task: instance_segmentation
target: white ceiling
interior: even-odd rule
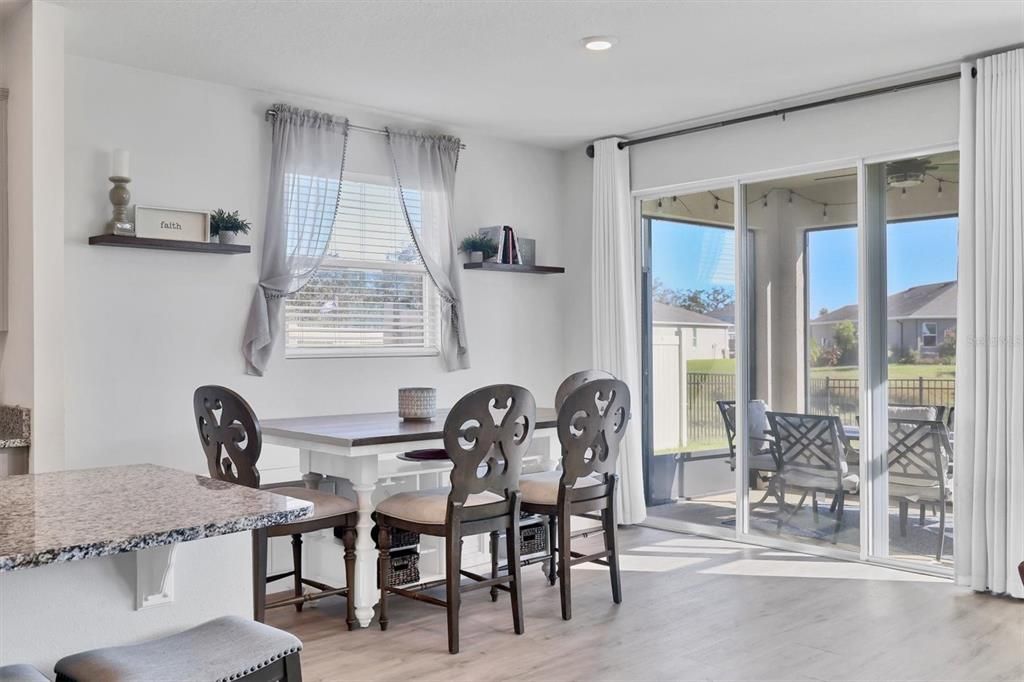
[[[623,134],[933,66],[1024,40],[1024,0],[920,2],[762,0],[755,2],[548,1],[287,1],[61,0],[67,9],[66,46],[70,53],[170,73],[253,88],[322,97],[560,148],[607,134]],[[591,53],[579,46],[581,36],[614,33],[619,43],[609,52]]]

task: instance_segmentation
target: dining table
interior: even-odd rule
[[[300,467],[306,487],[321,489],[325,481],[335,481],[334,492],[351,490],[358,507],[355,577],[353,587],[356,617],[362,627],[369,626],[379,599],[377,584],[377,550],[371,535],[373,526],[372,513],[379,502],[391,494],[446,486],[453,465],[449,459],[412,460],[402,455],[408,451],[444,448],[443,429],[449,409],[439,409],[430,420],[405,420],[396,412],[303,416],[265,420],[261,423],[264,443],[298,449]],[[524,462],[524,471],[546,471],[555,469],[562,456],[557,434],[557,411],[552,408],[537,408],[534,425],[534,440]],[[422,582],[444,576],[444,542],[424,536],[421,540],[419,562]],[[322,552],[322,547],[308,542],[307,552]],[[463,551],[464,562],[473,561],[474,551]],[[321,557],[311,556],[312,564],[323,564]],[[487,546],[481,537],[479,551],[482,555]]]

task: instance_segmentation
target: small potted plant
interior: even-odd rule
[[[497,255],[498,249],[497,243],[489,237],[478,234],[473,234],[464,238],[460,244],[459,250],[464,253],[468,254],[470,262],[479,263],[492,258]]]
[[[236,242],[239,233],[248,234],[252,225],[246,220],[240,217],[237,210],[229,213],[223,209],[218,209],[211,214],[210,223],[210,229],[211,241],[215,236],[221,244],[231,244]]]

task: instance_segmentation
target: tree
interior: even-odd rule
[[[955,362],[956,352],[956,333],[954,328],[946,331],[944,339],[940,345],[938,351],[939,358],[943,364],[951,364]]]
[[[697,313],[706,314],[716,312],[725,308],[734,302],[734,295],[724,287],[717,286],[704,289],[673,289],[665,286],[661,280],[655,279],[653,283],[652,294],[654,300],[661,303],[683,308]]]
[[[829,313],[829,309],[827,307],[823,307],[819,310],[818,315],[819,317],[823,316]]]
[[[835,347],[838,353],[840,365],[848,366],[857,364],[858,356],[858,334],[856,325],[851,321],[844,321],[837,324],[834,330],[833,338]]]

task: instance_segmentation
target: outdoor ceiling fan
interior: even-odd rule
[[[948,162],[932,163],[931,158],[915,158],[895,161],[887,164],[886,173],[887,186],[905,188],[922,184],[929,172],[941,170],[945,167],[957,168],[958,162]],[[837,175],[826,176],[815,178],[815,182],[825,182],[848,178],[857,176],[856,172]]]

